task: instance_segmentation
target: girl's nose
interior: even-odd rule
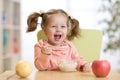
[[[61,27],[57,27],[57,31],[61,31]]]

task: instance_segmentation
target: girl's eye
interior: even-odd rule
[[[65,26],[60,26],[63,28],[65,28]]]
[[[57,26],[53,26],[51,27],[55,27]]]

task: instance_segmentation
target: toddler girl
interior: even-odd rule
[[[43,12],[39,13],[35,12],[30,15],[27,20],[28,28],[27,27],[27,32],[30,32],[35,30],[37,26],[38,22],[38,18],[40,17],[42,18],[41,25],[42,29],[44,33],[47,37],[47,40],[42,39],[37,43],[35,44],[34,49],[34,63],[37,69],[40,70],[59,70],[58,64],[58,60],[63,59],[70,61],[75,60],[77,63],[78,64],[76,69],[79,71],[85,71],[83,72],[90,71],[90,65],[84,60],[82,56],[80,56],[77,50],[73,44],[70,40],[75,39],[73,38],[79,36],[80,31],[79,27],[79,23],[78,20],[75,19],[68,15],[64,10],[60,9],[52,9],[46,12]]]

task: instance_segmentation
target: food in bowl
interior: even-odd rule
[[[69,61],[63,60],[59,60],[58,62],[58,66],[61,71],[67,72],[78,71],[76,70],[77,64],[77,62],[75,61]]]

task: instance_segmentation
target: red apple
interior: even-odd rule
[[[111,67],[109,61],[105,60],[94,60],[92,64],[92,70],[96,77],[105,77],[109,74]]]

